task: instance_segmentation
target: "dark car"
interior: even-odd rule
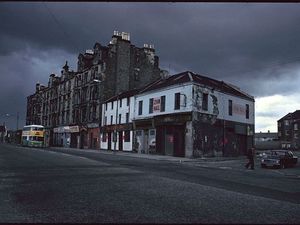
[[[298,158],[297,156],[294,156],[292,152],[288,150],[274,150],[266,154],[261,160],[261,167],[275,167],[284,168],[288,167],[293,166],[296,164],[297,164]]]

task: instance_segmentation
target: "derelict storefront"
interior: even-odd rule
[[[88,130],[87,140],[89,148],[94,149],[99,149],[100,147],[100,143],[99,139],[100,137],[100,133],[99,124],[97,123],[89,123],[91,124],[87,124]]]
[[[144,154],[152,153],[156,153],[156,131],[154,125],[154,121],[152,117],[151,119],[147,119],[135,120],[133,123],[133,127],[135,131],[134,134],[134,140],[133,142],[134,150],[139,153],[146,153]]]
[[[127,151],[132,151],[133,149],[133,125],[132,123],[128,123],[126,124],[110,125],[101,127],[101,148],[104,149],[110,150]]]
[[[186,157],[186,138],[189,138],[186,134],[186,130],[187,122],[190,122],[192,118],[191,113],[178,113],[178,114],[158,116],[154,117],[154,122],[156,130],[156,151],[161,154],[166,155],[182,157]]]
[[[61,126],[63,127],[58,127],[53,129],[53,144],[54,146],[69,147],[78,147],[76,146],[72,146],[72,136],[77,136],[79,131],[79,127],[77,126]]]

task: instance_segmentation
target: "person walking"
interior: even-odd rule
[[[249,166],[252,166],[250,167],[253,171],[254,169],[254,160],[255,150],[252,146],[252,148],[248,149],[247,156],[248,160],[249,160],[247,164],[245,166],[248,170]]]

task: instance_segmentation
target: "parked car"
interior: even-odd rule
[[[286,150],[273,150],[271,151],[261,159],[261,167],[274,167],[285,168],[290,166],[294,166],[296,163],[297,165],[298,157],[293,155],[292,151]]]

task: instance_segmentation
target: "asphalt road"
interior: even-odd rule
[[[24,148],[8,145],[0,145],[0,223],[10,222],[19,223],[25,222],[38,223],[42,222],[53,223],[69,222],[90,223],[238,223],[281,223],[300,223],[300,180],[298,176],[286,176],[281,173],[258,169],[254,171],[242,169],[228,169],[232,163],[236,168],[240,163],[227,161],[225,166],[210,163],[184,163],[143,159],[95,152],[85,152],[73,150],[57,150]]]

